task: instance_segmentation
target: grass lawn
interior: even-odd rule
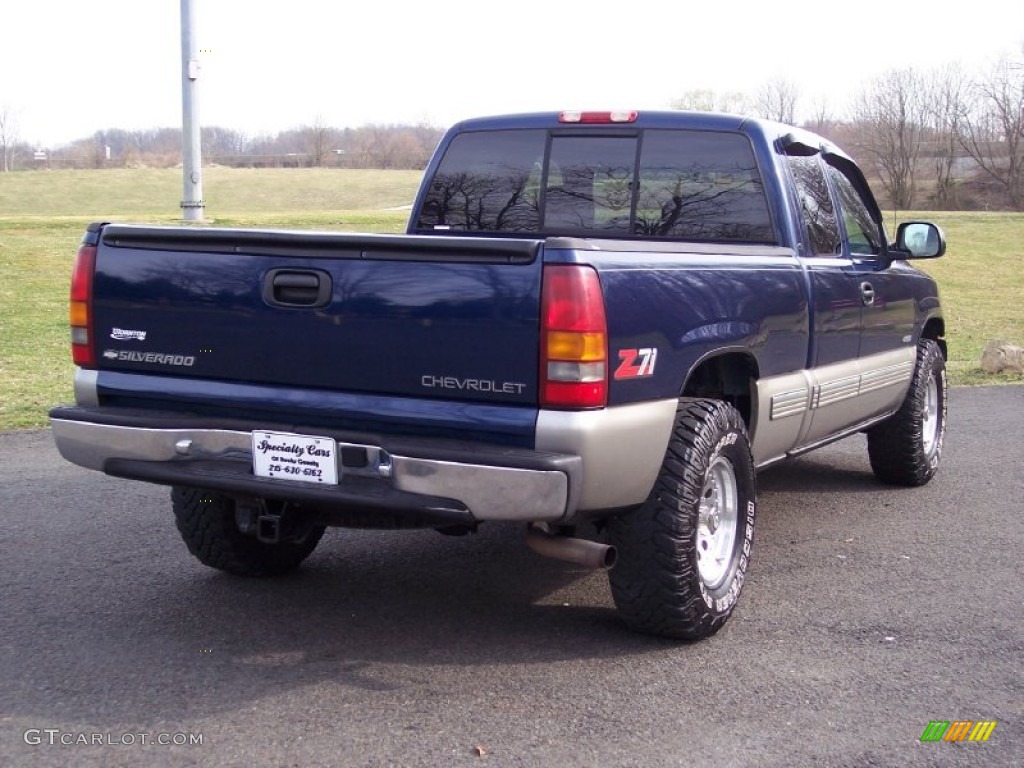
[[[181,191],[180,170],[141,169],[131,170],[29,172],[0,175],[0,429],[44,427],[48,408],[71,401],[72,366],[68,344],[67,301],[71,264],[85,226],[94,219],[171,224],[178,220]],[[977,367],[985,341],[998,338],[1024,345],[1024,214],[939,213],[908,215],[903,218],[928,218],[942,225],[951,244],[946,258],[916,263],[938,279],[945,307],[951,380],[955,385],[1023,381],[1021,376],[988,376]],[[219,225],[377,232],[402,232],[408,213],[400,208],[410,203],[421,178],[419,172],[306,169],[263,170],[204,168],[205,213]]]
[[[948,241],[948,253],[938,260],[913,262],[937,280],[943,305],[949,351],[949,373],[953,384],[981,384],[1007,382],[1024,383],[1024,377],[1006,374],[995,376],[982,372],[979,363],[986,342],[997,339],[1024,346],[1024,213],[944,212],[907,215],[904,219],[918,218],[931,220],[942,226]]]

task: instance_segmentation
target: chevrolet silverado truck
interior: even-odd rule
[[[327,526],[387,529],[429,527],[448,534],[470,533],[484,523],[517,523],[539,553],[608,571],[613,600],[629,628],[670,638],[699,639],[717,632],[733,611],[749,568],[757,508],[755,473],[771,464],[864,431],[870,465],[879,481],[911,487],[926,484],[938,468],[946,423],[945,328],[936,284],[910,262],[943,255],[945,236],[930,222],[903,222],[890,242],[865,177],[848,155],[821,137],[790,126],[736,116],[674,112],[567,112],[472,119],[450,128],[428,165],[404,235],[99,224],[89,225],[72,272],[70,314],[76,404],[51,410],[52,432],[61,454],[73,463],[114,476],[169,486],[176,526],[192,554],[207,566],[246,576],[276,575],[294,569],[313,551]]]

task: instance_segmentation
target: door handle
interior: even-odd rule
[[[873,305],[875,298],[875,291],[871,283],[865,281],[860,284],[861,295],[862,301],[865,306],[869,306]]]
[[[332,293],[331,277],[328,273],[318,270],[273,269],[269,271],[264,278],[263,297],[268,304],[285,307],[314,308],[325,306],[329,303]]]

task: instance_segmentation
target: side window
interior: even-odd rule
[[[842,252],[842,244],[840,230],[822,165],[817,156],[786,156],[793,177],[804,222],[807,229],[807,242],[809,250],[815,255],[836,255]]]
[[[828,164],[828,174],[838,196],[851,254],[877,254],[881,252],[880,224],[873,218],[867,205],[850,179],[839,168]]]

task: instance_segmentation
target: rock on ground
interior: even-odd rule
[[[1010,372],[1019,374],[1024,373],[1024,347],[1014,345],[1004,341],[990,341],[983,351],[981,359],[981,367],[988,373]]]

